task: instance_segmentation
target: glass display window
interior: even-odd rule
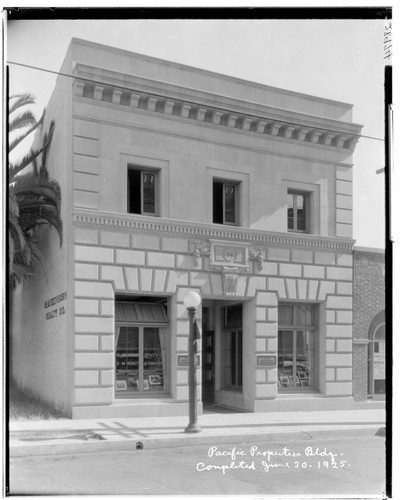
[[[316,351],[315,347],[317,330],[316,311],[316,306],[307,304],[281,304],[278,309],[278,320],[279,324],[278,335],[278,387],[280,392],[291,391],[308,390],[316,388],[316,381],[315,358]]]
[[[117,320],[115,345],[116,359],[116,381],[115,388],[117,397],[128,397],[138,395],[147,395],[157,393],[165,393],[168,388],[167,377],[168,373],[167,360],[168,329],[166,325],[160,324],[155,324],[155,320],[166,319],[166,315],[160,305],[148,304],[137,304],[123,303],[116,306],[116,316]],[[135,320],[140,319],[154,324],[132,324]]]

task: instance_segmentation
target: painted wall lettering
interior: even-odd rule
[[[44,302],[44,308],[47,309],[67,299],[67,292],[65,291],[49,299]],[[56,308],[50,311],[46,312],[46,320],[49,320],[65,314],[66,312],[65,306],[61,306],[58,308]]]
[[[67,292],[66,291],[50,299],[45,301],[44,306],[45,309],[50,307],[62,301],[66,300],[67,296]]]

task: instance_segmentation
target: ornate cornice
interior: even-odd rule
[[[185,95],[165,92],[165,95],[156,94],[149,89],[132,89],[108,83],[94,82],[81,77],[76,79],[74,85],[75,97],[101,103],[104,105],[115,106],[129,110],[138,110],[181,120],[185,120],[233,130],[240,130],[260,136],[266,136],[337,148],[353,151],[359,138],[361,127],[355,124],[331,120],[316,121],[313,117],[306,115],[300,118],[296,113],[291,120],[288,112],[284,113],[280,110],[266,110],[255,113],[254,109],[247,109],[245,103],[231,102],[228,107],[225,103],[216,103],[215,95],[212,102],[203,101],[193,102]],[[167,89],[173,86],[169,85]]]
[[[156,218],[129,214],[113,214],[87,210],[76,210],[72,214],[74,224],[81,226],[94,226],[105,228],[125,229],[129,231],[142,231],[172,234],[179,236],[186,236],[200,240],[218,239],[225,240],[247,242],[258,245],[258,250],[262,250],[262,245],[275,246],[290,246],[307,247],[316,249],[351,252],[354,244],[354,240],[339,238],[331,238],[314,235],[283,233],[255,230],[247,228],[232,227],[212,224],[205,224]],[[262,257],[256,257],[257,261]]]

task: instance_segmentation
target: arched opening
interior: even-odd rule
[[[385,349],[386,345],[385,324],[385,320],[384,311],[381,311],[372,321],[369,329],[368,364],[368,393],[370,397],[384,397],[386,392],[385,367]]]

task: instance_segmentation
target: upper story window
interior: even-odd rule
[[[158,200],[159,180],[157,171],[130,167],[128,170],[128,213],[156,216],[158,215]]]
[[[237,183],[214,179],[213,182],[213,223],[231,225],[239,225],[239,217],[238,213],[239,209],[239,184]]]
[[[308,216],[309,194],[304,192],[300,192],[288,190],[288,211],[287,222],[289,231],[300,232],[309,232],[309,221],[307,220]]]

